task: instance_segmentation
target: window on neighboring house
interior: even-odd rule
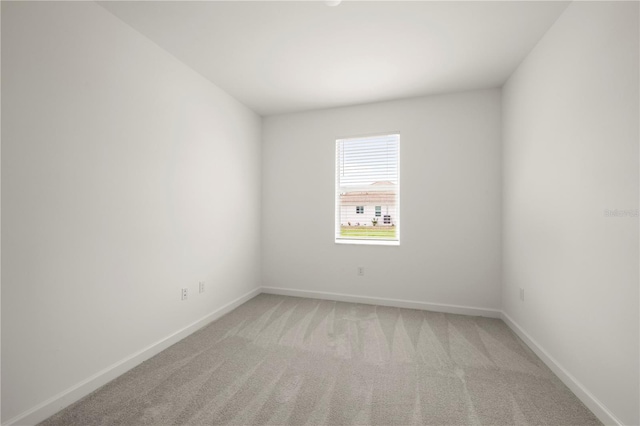
[[[336,209],[335,242],[341,243],[399,245],[400,223],[400,209],[399,152],[400,138],[399,133],[375,136],[342,139],[336,140]],[[365,216],[365,211],[370,213],[371,217]]]

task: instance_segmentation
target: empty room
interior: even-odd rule
[[[639,234],[640,150],[639,1],[2,1],[1,11],[1,425],[572,425],[640,425],[640,263]]]

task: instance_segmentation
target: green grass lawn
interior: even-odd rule
[[[384,227],[372,226],[341,226],[341,236],[346,237],[371,238],[383,238],[394,239],[396,236],[396,228],[388,226]]]

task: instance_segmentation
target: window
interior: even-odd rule
[[[336,203],[335,242],[339,243],[399,245],[400,221],[399,151],[400,139],[399,133],[375,136],[343,139],[336,140],[336,179],[335,183]]]

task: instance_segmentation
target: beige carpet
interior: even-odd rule
[[[367,305],[278,296],[262,294],[45,421],[41,425],[246,425],[250,424],[293,425],[591,425],[601,423],[500,320]]]

